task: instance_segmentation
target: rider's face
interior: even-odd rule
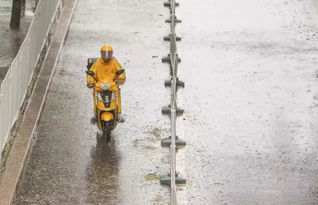
[[[101,51],[101,58],[105,61],[103,62],[108,62],[112,57],[113,51]]]

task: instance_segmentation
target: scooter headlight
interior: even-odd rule
[[[101,86],[102,90],[108,90],[110,87],[110,82],[106,82],[108,83],[101,83]]]

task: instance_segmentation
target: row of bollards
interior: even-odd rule
[[[177,91],[179,87],[184,87],[184,82],[180,81],[177,76],[178,65],[181,61],[177,53],[177,47],[176,42],[182,39],[176,35],[175,30],[176,24],[182,22],[175,16],[175,8],[180,5],[174,1],[176,0],[170,0],[163,5],[170,8],[170,18],[165,21],[170,24],[171,32],[168,36],[164,37],[164,40],[170,42],[170,51],[168,56],[162,58],[162,63],[169,63],[170,67],[170,79],[164,82],[165,87],[171,87],[171,100],[170,105],[166,106],[162,108],[162,114],[170,115],[171,135],[169,138],[162,139],[161,144],[164,147],[170,147],[170,172],[165,176],[160,176],[160,183],[166,185],[170,185],[170,204],[173,205],[177,204],[176,189],[176,184],[185,184],[186,180],[178,176],[176,169],[176,149],[187,144],[185,142],[179,139],[176,133],[176,121],[177,117],[183,114],[184,110],[177,107]]]

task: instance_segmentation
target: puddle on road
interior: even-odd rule
[[[160,176],[154,173],[149,173],[151,174],[147,174],[145,177],[146,180],[148,181],[159,180],[160,178]]]
[[[152,130],[147,132],[148,133],[154,136],[155,138],[156,136],[156,139],[160,138],[161,134],[161,129],[157,128],[153,128]]]
[[[152,150],[156,149],[161,139],[161,134],[163,131],[162,129],[156,127],[152,128],[148,131],[144,133],[148,134],[147,136],[139,139],[136,139],[133,141],[134,147],[139,147],[148,150]],[[148,143],[152,143],[151,145]]]

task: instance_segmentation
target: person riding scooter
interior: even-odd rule
[[[123,69],[119,62],[113,57],[113,50],[111,46],[107,45],[101,47],[100,51],[101,57],[97,59],[95,63],[93,64],[89,70],[93,73],[93,77],[92,75],[87,75],[87,87],[96,89],[95,85],[101,80],[106,78],[111,80],[115,83],[116,91],[115,90],[116,95],[118,111],[117,120],[119,122],[124,122],[124,118],[121,114],[122,110],[121,103],[121,98],[119,86],[120,85],[124,84],[126,80],[126,74]],[[94,90],[94,115],[91,122],[95,123],[97,119],[96,116],[96,95],[95,97],[96,92]],[[122,72],[121,72],[118,76],[118,71],[124,71]]]

